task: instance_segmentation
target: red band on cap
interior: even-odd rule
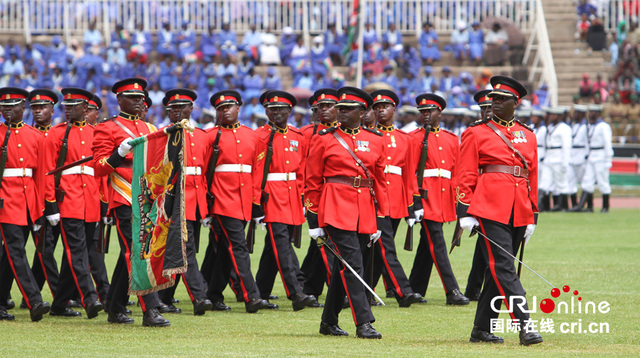
[[[87,101],[89,100],[89,98],[83,95],[79,94],[66,93],[64,97],[65,100],[73,99],[77,99]]]
[[[99,107],[97,103],[95,101],[91,100],[89,100],[88,104],[91,106],[95,106],[97,108]]]
[[[395,101],[390,97],[382,95],[378,95],[374,98],[374,102],[383,101],[389,101],[396,105]]]
[[[314,104],[318,102],[318,101],[327,100],[332,100],[337,102],[338,100],[339,99],[335,96],[326,94],[321,94],[321,95],[317,97],[316,102],[315,100]]]
[[[478,103],[488,102],[492,101],[490,100],[492,99],[486,96],[484,96],[479,99]]]
[[[188,96],[183,94],[184,95],[177,94],[171,97],[170,97],[169,101],[178,100],[188,100],[192,102],[193,102],[193,100],[192,98]]]
[[[342,94],[340,98],[341,102],[343,100],[349,100],[358,102],[364,104],[366,108],[368,106],[367,102],[363,99],[357,96],[353,95],[346,94]]]
[[[143,86],[142,86],[138,83],[134,83],[132,84],[128,84],[121,87],[116,90],[116,93],[120,93],[124,91],[130,91],[130,90],[143,92]]]
[[[442,109],[441,105],[437,102],[432,100],[423,100],[420,102],[420,106],[430,105],[434,105],[438,107],[441,111]]]
[[[238,100],[234,97],[226,95],[228,96],[220,96],[215,102],[215,106],[216,106],[220,103],[224,101],[235,101],[237,104]]]
[[[291,106],[292,106],[292,102],[285,98],[283,97],[275,96],[268,99],[267,102],[272,103],[285,103],[290,105]]]
[[[26,97],[24,95],[15,93],[7,93],[9,94],[4,94],[0,99],[0,100],[17,99],[26,99]]]
[[[493,88],[495,89],[504,90],[511,93],[517,97],[518,99],[519,97],[519,93],[513,88],[509,86],[502,84],[498,84]]]
[[[55,102],[51,97],[44,95],[36,95],[30,100],[33,101],[48,101]]]

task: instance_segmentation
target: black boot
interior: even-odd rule
[[[543,191],[539,193],[539,204],[538,202],[539,208],[539,212],[544,212],[549,210],[550,209],[549,204],[549,197],[547,193]]]
[[[609,212],[609,208],[610,194],[603,194],[603,202],[602,206],[601,213],[607,213]]]
[[[567,212],[569,209],[569,198],[568,194],[562,194],[561,197],[561,205],[562,211]]]
[[[582,212],[586,203],[587,197],[587,192],[583,191],[582,192],[579,203],[577,205],[573,205],[572,209],[570,210],[573,212]]]
[[[593,193],[587,193],[586,201],[587,203],[587,207],[585,211],[588,212],[593,212]]]
[[[561,211],[562,210],[561,201],[561,195],[553,195],[553,209],[552,207],[550,211],[555,212]]]
[[[576,207],[578,205],[577,202],[577,193],[575,193],[570,195],[571,203],[571,207],[572,209]]]

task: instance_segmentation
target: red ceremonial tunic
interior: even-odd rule
[[[339,129],[335,129],[370,171],[374,179],[374,189],[379,205],[378,214],[376,212],[369,188],[364,187],[356,188],[348,185],[336,183],[324,183],[325,178],[337,176],[359,177],[366,178],[365,172],[356,162],[344,147],[334,137],[330,131],[323,132],[312,141],[308,159],[305,199],[305,205],[310,211],[318,214],[318,221],[319,227],[330,225],[342,230],[353,231],[364,234],[371,234],[377,231],[376,216],[383,216],[388,212],[386,188],[383,184],[384,174],[384,161],[381,137],[362,129],[354,135],[350,135]]]
[[[251,166],[251,172],[228,171],[215,171],[210,189],[209,190],[215,198],[213,206],[209,210],[209,214],[226,216],[241,220],[247,221],[251,219],[252,207],[253,203],[259,204],[260,192],[260,184],[262,173],[256,170],[256,149],[257,136],[255,132],[248,127],[237,124],[231,128],[224,128],[214,127],[207,131],[207,139],[206,144],[208,152],[206,161],[208,164],[218,130],[222,130],[219,145],[220,150],[216,165],[216,170],[222,165],[246,165]]]
[[[201,218],[205,218],[208,213],[207,201],[206,196],[207,191],[206,174],[208,145],[208,138],[206,132],[196,127],[192,133],[186,132],[185,139],[185,145],[184,162],[187,172],[185,176],[185,212],[187,220],[195,221],[197,217],[198,212]],[[198,172],[198,167],[200,174],[192,174],[194,171]]]
[[[295,173],[295,180],[267,180],[264,191],[269,194],[267,203],[263,206],[265,214],[264,222],[274,222],[292,225],[301,225],[305,221],[302,203],[302,195],[304,188],[304,178],[307,148],[305,139],[302,133],[294,127],[289,126],[284,130],[279,130],[275,133],[273,141],[273,152],[269,172],[273,176],[285,176]],[[272,128],[269,124],[256,129],[258,140],[256,148],[257,158],[257,170],[263,174],[268,143]]]
[[[5,166],[5,175],[9,174],[6,169],[32,169],[32,176],[10,176],[3,177],[0,193],[0,198],[4,199],[4,204],[0,212],[0,223],[24,226],[28,225],[27,211],[32,223],[43,216],[44,202],[44,149],[44,135],[39,131],[27,125],[21,123],[18,128],[12,128],[7,147],[7,160]],[[4,123],[0,123],[0,147],[3,143],[8,128]]]
[[[307,142],[307,148],[309,148],[309,142],[314,134],[314,130],[315,124],[310,124],[302,127],[298,130],[303,134]],[[327,128],[334,127],[337,125],[337,121],[332,123],[319,122],[315,134],[316,135],[322,130]]]
[[[456,220],[456,209],[455,204],[456,200],[455,191],[456,180],[455,175],[455,168],[459,153],[459,141],[457,136],[451,132],[438,128],[432,130],[428,138],[428,152],[425,170],[445,170],[449,172],[451,177],[450,179],[444,177],[448,174],[441,173],[440,176],[424,176],[422,186],[423,189],[428,189],[427,200],[422,200],[424,212],[424,218],[432,221],[444,223]],[[410,133],[414,142],[414,159],[416,164],[415,168],[417,169],[422,151],[422,142],[424,138],[424,128],[419,128]]]
[[[383,144],[385,169],[384,174],[384,183],[387,187],[387,201],[389,205],[389,211],[386,215],[396,219],[404,218],[408,216],[408,207],[413,204],[413,195],[418,192],[415,176],[415,161],[413,157],[412,139],[408,134],[393,127],[388,128],[378,125],[377,129],[383,133],[382,140]]]
[[[108,196],[109,200],[109,209],[124,205],[131,206],[131,191],[132,169],[133,153],[128,153],[121,165],[114,169],[112,166],[107,163],[107,159],[115,152],[123,140],[133,138],[128,134],[113,121],[115,119],[130,131],[137,137],[156,131],[156,127],[141,120],[136,116],[131,116],[121,112],[117,117],[107,120],[97,125],[94,132],[93,149],[94,163],[95,173],[96,177],[110,175],[110,182]]]
[[[59,188],[65,192],[62,202],[57,202],[61,217],[83,220],[87,222],[97,222],[100,218],[100,203],[99,184],[94,175],[77,173],[61,175]],[[94,134],[94,127],[83,122],[73,124],[69,132],[67,143],[67,154],[63,165],[65,165],[92,155],[92,145]],[[67,125],[67,121],[52,127],[45,141],[45,167],[47,172],[56,169]],[[47,175],[45,179],[45,200],[56,203],[54,175]],[[93,169],[93,161],[85,162],[81,167]],[[74,170],[77,168],[71,168],[67,170]]]
[[[538,212],[537,204],[538,174],[537,143],[535,134],[528,128],[515,121],[511,127],[502,126],[496,122],[492,122],[513,144],[514,148],[521,152],[528,164],[529,175],[527,184],[527,179],[504,173],[487,173],[479,175],[479,169],[486,165],[494,165],[523,166],[520,159],[486,123],[482,123],[471,126],[463,132],[459,160],[457,168],[458,186],[457,205],[464,205],[467,213],[474,216],[508,224],[513,213],[513,225],[517,227],[534,223],[534,213]]]

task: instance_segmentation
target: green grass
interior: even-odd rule
[[[136,324],[125,326],[108,324],[104,312],[96,319],[69,319],[47,316],[39,323],[30,322],[27,310],[17,308],[9,312],[16,315],[16,322],[0,322],[0,336],[3,340],[0,356],[50,356],[54,357],[103,356],[347,356],[357,357],[368,356],[536,356],[640,356],[640,350],[640,233],[640,210],[615,209],[609,214],[545,213],[541,215],[538,227],[525,253],[525,262],[558,287],[568,285],[579,291],[584,301],[609,301],[611,309],[607,314],[558,315],[532,314],[533,319],[552,317],[556,323],[556,333],[543,333],[545,343],[530,347],[519,346],[516,333],[504,333],[505,345],[469,344],[468,340],[475,312],[475,303],[461,307],[446,306],[444,292],[435,270],[427,296],[429,304],[400,309],[394,299],[385,299],[388,306],[372,308],[377,321],[374,325],[383,335],[383,339],[376,341],[357,340],[350,311],[344,310],[340,318],[341,327],[352,334],[346,338],[325,337],[318,334],[321,309],[307,309],[293,313],[289,300],[285,299],[281,281],[277,279],[274,293],[282,298],[273,302],[280,305],[280,311],[262,311],[256,314],[245,314],[243,304],[236,302],[230,289],[225,292],[232,312],[208,312],[205,316],[195,317],[183,283],[178,289],[177,294],[183,313],[179,315],[167,315],[172,327],[157,329],[143,328],[140,308],[132,307]],[[460,286],[464,290],[475,243],[473,239],[463,239],[461,248],[456,248],[450,258]],[[558,323],[580,320],[584,322],[610,323],[610,334],[563,334],[558,332]],[[529,297],[548,298],[550,286],[523,267],[522,281]],[[401,250],[405,229],[403,225],[399,231],[399,254],[406,271],[410,270],[414,253]],[[111,253],[107,255],[107,265],[110,270],[114,267],[118,249],[116,240],[111,240]],[[261,238],[252,257],[254,273],[263,246]],[[445,236],[449,242],[454,224],[445,225]],[[15,284],[11,295],[18,304],[20,296]],[[199,260],[203,256],[206,240],[203,235]],[[297,250],[300,259],[306,252],[307,237],[303,249]],[[52,298],[46,287],[42,293],[48,301]],[[381,282],[377,291],[385,293]],[[27,249],[32,253],[33,245],[29,242]]]

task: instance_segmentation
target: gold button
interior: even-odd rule
[[[512,157],[515,157],[515,154],[512,154]]]
[[[27,186],[24,186],[24,189],[27,189]]]
[[[80,158],[84,159],[86,157],[84,155]]]
[[[289,190],[291,190],[291,187],[288,187]]]
[[[140,136],[144,135],[141,131],[139,134],[140,135],[142,135]]]
[[[386,145],[389,147],[391,147],[391,144]]]
[[[81,145],[84,145],[85,143],[85,141],[81,141]]]
[[[359,163],[354,164],[357,166],[359,166]]]
[[[19,130],[15,130],[15,133],[18,134],[19,132]]]
[[[287,164],[291,163],[287,160],[286,163]]]
[[[507,131],[510,131],[510,128],[507,128]]]
[[[233,133],[236,133],[236,130],[234,128]]]
[[[241,183],[241,187],[245,186],[244,185],[244,183]]]
[[[389,160],[391,160],[391,157],[389,156],[386,158]]]
[[[445,162],[445,160],[440,161],[444,164]]]
[[[445,188],[442,188],[442,192],[445,192]]]
[[[352,139],[356,139],[356,137],[354,136],[352,136]]]
[[[198,185],[194,186],[197,188],[198,188]]]
[[[79,128],[80,131],[83,131],[83,128]],[[142,133],[141,134],[142,136]]]
[[[358,189],[358,193],[361,193],[361,191],[362,190]]]
[[[240,140],[237,140],[236,143],[240,143]]]
[[[22,162],[25,160],[22,158],[20,158],[19,161]]]
[[[285,150],[286,153],[288,150],[288,148],[283,149]]]
[[[390,185],[390,182],[388,181],[385,183],[388,185]]]
[[[354,148],[354,152],[357,152],[358,151],[357,147],[355,150]],[[286,150],[286,149],[285,148],[285,150]]]
[[[516,187],[520,186],[518,185],[520,184],[516,183]]]
[[[83,184],[83,187],[86,187],[86,184]]]
[[[18,148],[21,148],[23,146],[20,144],[18,144]]]
[[[191,143],[192,148],[194,146],[196,145],[193,143]]]
[[[439,147],[439,150],[443,150],[443,148],[441,147]]]
[[[385,134],[388,136],[390,136],[390,133]]]
[[[285,135],[282,137],[285,139],[288,137]]]
[[[439,134],[436,134],[436,137],[439,137]]]
[[[239,158],[242,158],[242,154],[239,154]]]
[[[196,157],[191,158],[195,161],[196,159]]]

